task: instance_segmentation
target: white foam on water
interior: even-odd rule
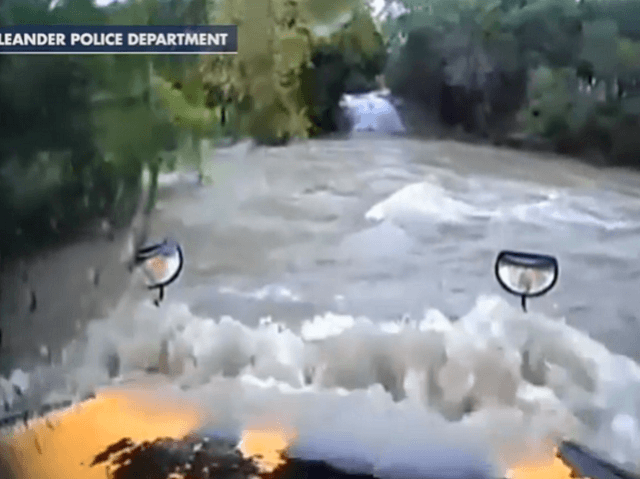
[[[376,91],[365,94],[354,95],[348,94],[343,95],[341,102],[341,106],[345,108],[353,123],[352,127],[352,131],[367,131],[383,133],[405,133],[406,129],[395,107],[388,99],[383,97],[384,92],[374,92]]]
[[[223,287],[219,289],[220,293],[244,297],[249,299],[262,300],[270,300],[288,302],[300,302],[301,300],[300,296],[296,294],[288,288],[282,285],[275,284],[271,284],[253,291],[246,292],[230,287]]]
[[[15,369],[12,373],[9,379],[10,382],[19,389],[23,393],[27,391],[29,387],[29,374],[25,372],[20,369]]]
[[[598,203],[593,197],[580,198],[580,197],[562,195],[558,197],[536,203],[519,205],[508,211],[511,216],[523,222],[543,224],[547,224],[551,221],[593,226],[607,230],[616,230],[637,227],[639,223],[624,219],[624,214],[606,209],[602,202]]]
[[[427,220],[445,223],[462,223],[472,218],[493,218],[518,221],[545,226],[555,223],[566,223],[600,228],[608,231],[640,227],[640,204],[637,200],[612,192],[606,197],[600,198],[569,188],[544,188],[539,185],[515,181],[508,182],[489,178],[469,178],[457,177],[448,179],[455,188],[449,188],[443,184],[443,179],[432,175],[424,181],[407,185],[372,207],[364,216],[371,221],[387,220],[399,224]]]
[[[438,183],[433,181],[427,181],[419,183],[414,183],[404,187],[370,209],[365,215],[366,220],[377,221],[387,220],[401,224],[420,221],[426,217],[434,220],[443,222],[460,223],[471,217],[479,217],[491,216],[490,212],[476,207],[469,203],[457,199]]]
[[[614,460],[632,463],[640,472],[640,430],[636,419],[640,414],[640,366],[629,358],[611,353],[605,346],[559,318],[519,311],[498,296],[480,296],[470,312],[453,322],[440,311],[430,308],[419,321],[384,322],[375,317],[355,317],[348,312],[349,297],[341,297],[341,314],[331,311],[302,321],[297,330],[278,323],[279,318],[266,318],[256,327],[248,327],[232,317],[211,318],[196,315],[185,305],[168,298],[161,308],[127,295],[109,317],[91,322],[86,329],[86,345],[70,345],[64,353],[67,389],[57,393],[80,397],[102,385],[112,384],[107,372],[108,357],[119,355],[122,380],[136,377],[147,368],[160,366],[163,341],[167,344],[167,381],[187,399],[196,400],[211,414],[205,431],[238,435],[249,423],[277,421],[297,432],[291,453],[310,459],[324,459],[340,467],[367,472],[372,470],[385,479],[407,478],[437,472],[439,477],[456,477],[471,470],[478,477],[500,477],[513,462],[533,455],[532,450],[549,440],[572,438]],[[530,202],[514,192],[495,189],[480,205],[465,197],[482,186],[482,180],[450,191],[432,177],[425,182],[406,186],[369,210],[367,219],[402,224],[430,222],[464,222],[471,218],[491,218],[517,214],[537,211],[545,221],[593,222],[592,216],[607,225],[620,220],[603,205],[566,199],[562,191],[549,192],[531,191]],[[394,246],[406,252],[413,246],[405,234],[390,225],[379,225],[375,233],[386,241],[371,252],[371,258],[385,258]],[[292,299],[295,295],[283,286],[270,285],[247,294],[256,298]],[[340,246],[349,251],[374,239],[365,232]],[[4,393],[12,394],[11,380],[0,381]],[[553,208],[567,208],[556,218]]]
[[[306,320],[297,331],[267,319],[252,329],[229,317],[211,318],[196,316],[183,304],[169,301],[161,310],[145,303],[128,302],[110,317],[88,324],[86,346],[65,351],[68,394],[79,396],[109,382],[106,364],[108,354],[119,353],[123,379],[159,363],[162,340],[168,340],[168,381],[188,398],[198,400],[212,415],[205,430],[238,435],[247,424],[262,420],[274,420],[297,431],[291,453],[312,459],[324,459],[341,467],[369,471],[391,478],[447,471],[453,477],[471,469],[480,477],[496,477],[515,461],[530,456],[534,446],[562,436],[575,439],[614,459],[637,462],[640,455],[640,431],[635,417],[640,413],[640,366],[630,359],[612,354],[606,347],[561,320],[534,313],[523,313],[496,296],[481,296],[469,313],[453,323],[438,310],[428,310],[420,321],[380,322],[375,319],[328,312]]]

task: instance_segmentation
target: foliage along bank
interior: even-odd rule
[[[272,0],[257,2],[249,0],[139,0],[97,9],[91,0],[61,0],[51,9],[49,0],[5,0],[0,7],[0,24],[187,24],[213,22],[238,23],[240,36],[239,55],[202,58],[191,56],[1,56],[0,64],[0,257],[20,255],[81,231],[92,223],[104,220],[118,226],[129,222],[140,195],[144,170],[150,172],[152,189],[162,168],[170,167],[163,152],[174,151],[184,160],[200,167],[199,139],[251,136],[265,143],[278,143],[294,137],[308,137],[335,129],[339,120],[338,103],[343,90],[369,89],[384,65],[385,51],[383,40],[361,0],[345,0],[327,3],[320,0]]]
[[[387,82],[395,94],[420,104],[424,110],[435,111],[443,121],[452,125],[463,124],[466,130],[483,134],[501,143],[507,126],[516,125],[510,130],[546,138],[561,152],[580,154],[596,151],[613,163],[636,164],[640,149],[640,3],[622,0],[471,0],[405,0],[405,13],[384,22],[385,32],[392,53],[386,69]]]

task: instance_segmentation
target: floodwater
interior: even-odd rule
[[[622,170],[599,170],[558,157],[444,141],[426,141],[361,133],[346,139],[316,140],[269,148],[243,144],[207,153],[205,169],[214,184],[199,185],[194,174],[163,175],[158,207],[152,218],[150,238],[174,237],[183,245],[186,261],[183,276],[169,288],[162,308],[153,307],[151,295],[134,285],[120,259],[125,237],[89,239],[8,267],[2,284],[2,365],[7,375],[22,357],[50,356],[54,366],[31,375],[30,401],[43,401],[52,390],[79,396],[108,382],[107,357],[118,354],[122,376],[157,365],[163,338],[169,340],[169,378],[191,398],[200,398],[213,415],[207,429],[236,433],[249,418],[271,413],[298,430],[297,453],[372,466],[383,475],[401,463],[413,469],[445,467],[414,453],[465,439],[470,455],[481,454],[499,468],[508,448],[529,448],[531,438],[569,437],[585,442],[615,460],[639,467],[640,429],[635,419],[640,411],[640,322],[640,175]],[[519,299],[501,290],[493,275],[494,259],[503,248],[554,255],[560,263],[560,281],[546,296],[530,300],[527,314],[519,310]],[[64,347],[75,333],[88,342],[88,348],[76,345]],[[101,271],[99,282],[89,268]]]

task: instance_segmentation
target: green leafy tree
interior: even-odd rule
[[[396,95],[418,100],[429,108],[438,108],[443,118],[452,123],[463,121],[468,129],[477,128],[487,131],[489,118],[504,114],[523,92],[522,77],[523,64],[516,35],[504,26],[506,14],[503,3],[483,0],[471,1],[414,0],[406,3],[407,11],[398,17],[387,20],[385,30],[391,50],[391,58],[385,72],[388,84]]]
[[[640,113],[640,102],[632,91],[640,76],[640,49],[636,46],[640,35],[640,3],[621,0],[500,0],[496,2],[457,0],[406,0],[406,12],[385,22],[384,31],[392,52],[386,71],[388,82],[396,94],[430,105],[442,103],[446,91],[459,98],[454,107],[463,111],[473,100],[461,90],[473,91],[478,84],[493,116],[498,109],[510,115],[522,108],[523,127],[528,131],[558,140],[573,135],[584,135],[591,124],[601,137],[626,121],[625,115]]]
[[[143,56],[88,55],[82,56],[13,56],[3,58],[0,73],[0,119],[2,125],[0,148],[0,181],[5,185],[0,212],[2,226],[1,251],[3,255],[26,251],[66,233],[71,233],[91,219],[98,217],[108,218],[116,224],[125,224],[133,212],[140,192],[143,169],[148,168],[156,179],[159,168],[158,152],[164,148],[172,126],[154,110],[151,86],[151,58]],[[134,3],[104,9],[96,8],[90,0],[63,0],[52,10],[47,0],[28,2],[8,0],[2,6],[0,14],[5,24],[145,24],[152,21],[152,10],[147,10],[145,3]]]
[[[337,105],[338,100],[332,95],[319,95],[313,90],[324,87],[321,79],[313,73],[319,51],[340,51],[342,59],[348,70],[357,70],[366,78],[375,77],[383,67],[380,58],[384,53],[384,43],[371,17],[359,1],[345,0],[329,4],[310,0],[272,0],[254,3],[247,0],[228,0],[210,7],[210,22],[238,24],[239,33],[239,53],[233,56],[205,59],[201,69],[207,105],[214,110],[216,119],[242,135],[248,135],[266,143],[282,143],[291,138],[304,138],[322,131],[322,111]],[[327,100],[331,105],[318,105],[318,100]],[[330,24],[337,21],[337,27]]]

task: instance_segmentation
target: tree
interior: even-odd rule
[[[215,11],[210,12],[211,22],[239,24],[239,53],[232,57],[217,57],[204,60],[201,71],[208,105],[216,111],[216,117],[232,123],[238,131],[266,143],[282,143],[293,137],[303,138],[319,133],[328,124],[320,119],[339,102],[333,94],[319,94],[317,90],[327,87],[319,76],[314,60],[322,64],[322,53],[339,52],[348,71],[360,71],[365,79],[375,77],[380,71],[383,63],[379,59],[384,56],[384,45],[370,15],[360,1],[350,0],[328,3],[315,0],[272,0],[254,3],[247,0],[227,0],[218,5]],[[340,85],[339,90],[344,91],[345,85]],[[326,106],[317,102],[327,101]]]
[[[150,57],[97,55],[93,56],[13,56],[3,58],[0,74],[0,122],[2,127],[0,146],[0,180],[6,188],[2,188],[0,254],[4,256],[25,251],[63,235],[73,233],[79,226],[96,217],[107,218],[117,224],[125,224],[133,212],[141,187],[142,171],[146,168],[158,174],[158,152],[164,147],[168,125],[152,108],[150,85]],[[105,10],[96,8],[90,0],[63,0],[52,10],[46,0],[6,0],[0,13],[6,25],[28,23],[51,24],[71,24],[146,23],[151,18],[142,3],[115,6]]]

